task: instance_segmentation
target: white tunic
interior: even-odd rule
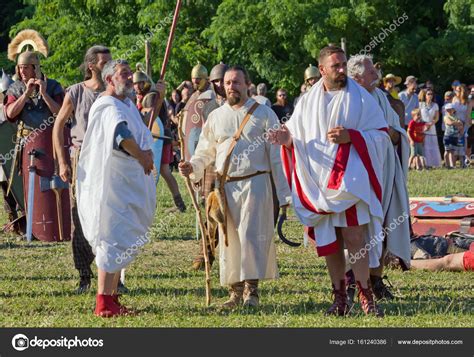
[[[368,223],[366,242],[370,246],[368,250],[370,267],[378,266],[382,245],[381,233],[384,216],[382,202],[383,164],[387,156],[388,145],[392,145],[386,132],[387,124],[379,107],[371,95],[354,81],[348,77],[346,87],[336,93],[325,93],[322,79],[299,101],[291,118],[286,124],[293,137],[292,160],[284,149],[283,151],[285,172],[292,186],[294,210],[302,223],[314,232],[319,255],[333,254],[339,248],[336,238],[335,227],[359,226]],[[346,144],[334,144],[328,141],[327,132],[338,125],[350,130],[351,142]]]
[[[388,125],[399,133],[400,137],[400,142],[395,147],[388,145],[388,156],[384,163],[383,197],[384,225],[387,238],[387,248],[391,253],[404,260],[405,264],[409,267],[411,258],[410,245],[410,236],[409,201],[407,187],[409,150],[409,143],[407,134],[405,129],[400,126],[400,122],[398,114],[393,110],[384,92],[377,87],[371,94],[376,100],[382,110]]]
[[[226,183],[225,190],[228,207],[228,248],[221,240],[220,245],[220,280],[222,285],[230,285],[244,280],[255,279],[273,279],[278,277],[275,246],[273,239],[274,232],[272,191],[269,174],[262,174],[248,179]],[[291,202],[291,195],[282,170],[278,148],[269,143],[266,131],[279,126],[277,115],[266,105],[259,105],[246,125],[234,149],[228,173],[229,177],[241,177],[253,174],[259,171],[270,171],[274,180],[280,205],[285,205]],[[227,151],[233,137],[251,106],[256,102],[251,98],[240,109],[234,109],[227,103],[210,113],[202,131],[197,148],[191,160],[193,168],[192,180],[199,181],[202,177],[205,168],[215,161],[217,173],[222,174]]]
[[[90,110],[88,128],[83,142],[77,170],[77,191],[78,211],[84,234],[96,256],[96,263],[99,268],[110,273],[116,272],[125,267],[135,258],[141,246],[148,241],[147,233],[154,217],[156,201],[156,190],[153,175],[145,175],[143,168],[136,159],[120,151],[112,149],[116,125],[125,121],[136,142],[142,150],[150,150],[153,139],[149,130],[144,124],[138,111],[130,99],[120,100],[111,96],[103,96],[96,100]]]

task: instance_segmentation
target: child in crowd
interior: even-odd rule
[[[445,114],[446,116],[446,111],[445,109],[446,105],[452,103],[453,97],[454,97],[454,93],[451,91],[446,91],[444,95],[444,105],[442,106],[441,113],[441,118],[444,118]],[[442,131],[444,132],[446,128],[445,129],[445,124],[443,120],[442,123]]]
[[[417,108],[411,111],[412,119],[408,125],[408,135],[410,143],[411,151],[411,155],[409,161],[409,167],[411,168],[415,167],[418,171],[426,168],[426,163],[424,155],[424,149],[423,145],[425,137],[426,124],[422,121],[420,109]]]
[[[457,155],[459,148],[459,144],[460,140],[463,135],[463,125],[462,121],[455,116],[455,109],[453,103],[449,103],[444,106],[446,113],[443,119],[445,126],[444,140],[445,152],[445,164],[448,169],[451,169],[455,167],[456,159],[455,155]],[[464,148],[464,143],[462,140],[462,144]]]

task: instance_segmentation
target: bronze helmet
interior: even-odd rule
[[[212,69],[210,73],[209,80],[212,82],[216,80],[220,80],[224,78],[224,75],[226,71],[228,68],[228,66],[222,62],[218,63],[220,64],[215,65]]]
[[[19,70],[18,65],[33,65],[35,69],[35,74],[36,78],[41,78],[42,76],[40,69],[40,60],[39,55],[40,53],[46,57],[48,56],[49,49],[46,41],[36,30],[27,29],[26,30],[20,31],[12,40],[8,47],[8,58],[13,61],[17,61],[16,71],[16,75],[20,80]],[[22,51],[26,48],[26,51]]]
[[[204,66],[200,63],[198,63],[198,64],[194,66],[191,72],[191,78],[197,78],[207,80],[208,78],[208,71],[205,66]]]
[[[314,78],[320,78],[320,74],[319,70],[316,66],[309,64],[304,73],[304,78],[305,84],[309,79]]]

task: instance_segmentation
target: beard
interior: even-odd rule
[[[334,81],[335,86],[341,89],[345,87],[347,83],[347,77],[344,73],[344,75],[338,76]]]
[[[241,100],[241,95],[239,93],[231,96],[227,96],[227,102],[232,106],[238,104]]]
[[[339,90],[343,88],[347,85],[347,77],[345,74],[341,74],[334,79],[331,79],[326,77],[325,81],[329,86],[330,90]]]
[[[115,92],[117,94],[115,95],[128,97],[132,95],[133,91],[133,86],[128,82],[124,84],[119,83],[114,81],[113,84],[114,82]]]

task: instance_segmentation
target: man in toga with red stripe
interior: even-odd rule
[[[347,315],[349,308],[346,301],[344,247],[348,250],[358,287],[361,306],[366,314],[383,317],[383,313],[375,303],[369,281],[369,267],[377,267],[382,250],[383,230],[382,188],[383,176],[383,164],[390,142],[383,113],[371,95],[353,80],[347,77],[347,60],[343,49],[329,45],[321,50],[319,58],[319,67],[322,77],[298,103],[290,120],[280,129],[271,134],[270,139],[277,144],[282,144],[282,156],[285,172],[292,191],[295,211],[301,222],[305,225],[308,236],[314,240],[318,255],[325,257],[333,287],[334,301],[326,313],[340,316]]]

